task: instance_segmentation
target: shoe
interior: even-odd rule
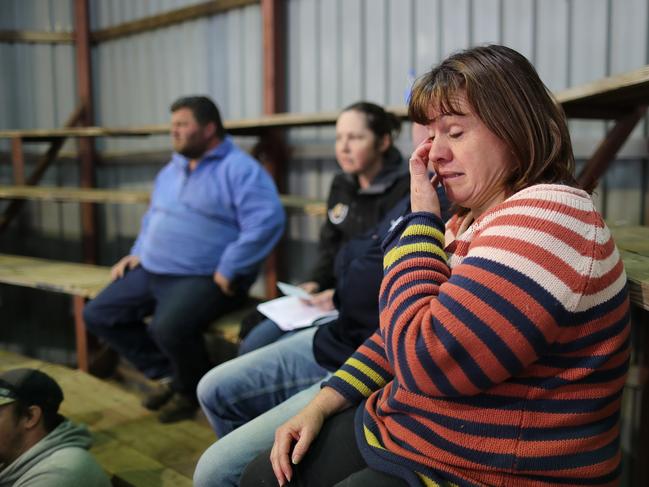
[[[160,410],[158,416],[158,420],[162,423],[171,423],[186,419],[193,419],[198,408],[198,403],[194,398],[178,393],[173,393],[172,397],[167,402]]]
[[[146,408],[153,411],[159,410],[163,406],[171,399],[174,394],[168,383],[162,383],[153,390],[146,395],[142,401],[142,405]]]
[[[102,345],[91,353],[90,360],[88,365],[89,373],[101,379],[105,379],[114,377],[119,361],[119,355],[115,351],[104,344]]]

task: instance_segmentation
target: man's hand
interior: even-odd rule
[[[229,279],[217,271],[216,271],[213,276],[214,281],[223,293],[228,296],[232,296],[235,294],[233,289],[232,284]]]
[[[112,281],[123,277],[126,272],[136,267],[140,264],[140,260],[138,256],[134,255],[128,255],[120,259],[111,269],[110,274]]]

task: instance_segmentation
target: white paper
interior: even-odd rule
[[[282,282],[278,280],[277,286],[284,295],[289,296],[293,296],[304,299],[309,299],[313,296],[305,290],[297,286]]]
[[[294,296],[285,296],[262,303],[257,306],[258,311],[272,320],[283,330],[288,331],[310,326],[316,324],[322,324],[330,321],[338,316],[338,310],[325,311],[317,307],[306,304],[300,299]]]

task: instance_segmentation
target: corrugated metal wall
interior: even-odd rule
[[[180,95],[208,93],[218,104],[225,118],[234,119],[259,116],[262,112],[262,50],[260,9],[257,4],[216,15],[101,43],[93,49],[94,97],[97,123],[106,126],[119,126],[168,122],[170,103]],[[91,4],[92,20],[90,29],[95,30],[198,2],[194,1],[116,1],[94,0]],[[169,148],[165,137],[159,138],[125,140],[121,139],[102,140],[100,148],[113,152],[136,151]]]
[[[300,112],[337,110],[361,98],[388,105],[402,105],[413,76],[422,73],[452,51],[483,42],[504,43],[528,55],[551,90],[558,90],[643,66],[649,61],[649,10],[647,0],[286,0],[287,111]],[[119,126],[167,122],[169,103],[179,95],[206,92],[218,102],[226,119],[254,117],[262,113],[262,48],[260,7],[253,5],[204,18],[101,43],[92,48],[95,118],[98,125]],[[73,46],[64,44],[0,43],[0,128],[44,128],[60,126],[75,107],[75,62]],[[80,260],[78,204],[32,204],[8,236],[0,238],[0,249]],[[646,124],[638,128],[598,190],[597,197],[604,215],[616,223],[646,223],[647,153]],[[295,157],[288,163],[287,188],[290,192],[323,199],[337,166],[333,158],[333,128],[313,128],[290,131]],[[97,148],[103,153],[155,153],[159,155],[108,159],[98,167],[98,185],[106,187],[129,186],[147,187],[168,155],[169,145],[166,136],[125,139],[97,139]],[[0,5],[0,30],[73,31],[73,0],[1,0]],[[108,264],[127,251],[138,228],[143,206],[100,206],[102,263]],[[90,0],[92,31],[192,4],[201,0]],[[289,278],[299,278],[308,264],[321,220],[295,215],[290,224],[289,239],[310,242],[290,248]],[[577,157],[583,160],[591,154],[607,128],[604,122],[570,121]],[[74,161],[63,162],[49,170],[45,184],[76,185],[78,177]],[[0,183],[11,182],[7,140],[0,140]],[[410,150],[407,126],[399,142],[405,153]]]
[[[643,0],[317,0],[288,0],[288,110],[302,112],[337,109],[361,98],[389,105],[402,104],[413,73],[421,74],[452,52],[479,43],[503,43],[520,51],[534,63],[546,84],[555,91],[640,67],[648,63],[648,2]],[[611,220],[621,223],[639,223],[644,217],[642,193],[645,188],[646,128],[644,123],[635,132],[622,151],[623,160],[608,175],[597,193],[602,209]],[[577,157],[583,159],[591,155],[608,126],[603,121],[571,121],[571,131]],[[293,140],[318,139],[314,129]]]

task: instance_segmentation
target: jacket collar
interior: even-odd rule
[[[355,185],[358,189],[358,194],[381,194],[385,192],[391,187],[408,172],[408,168],[402,164],[403,158],[401,153],[395,147],[391,147],[386,154],[384,160],[384,165],[382,169],[372,182],[368,188],[360,188],[358,184],[358,178],[354,175],[345,175],[349,182]]]
[[[232,138],[230,136],[226,136],[217,146],[206,153],[203,156],[199,161],[199,165],[205,163],[213,162],[222,159],[232,150],[233,146]],[[172,152],[172,162],[182,168],[186,170],[189,164],[189,159],[182,155],[176,152]]]

